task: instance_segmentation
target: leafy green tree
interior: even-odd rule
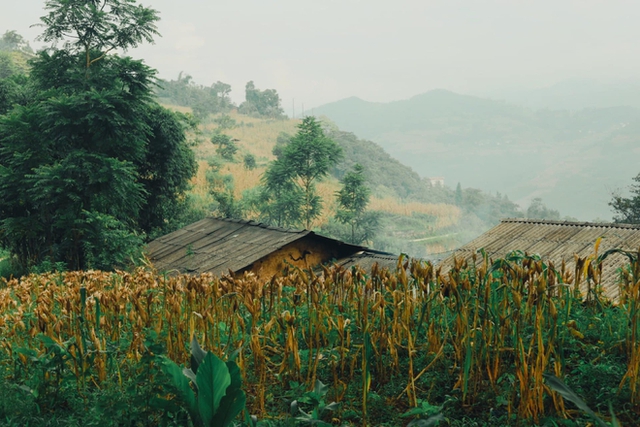
[[[33,62],[29,82],[34,92],[33,98],[0,116],[0,237],[3,246],[9,249],[24,270],[45,261],[65,263],[69,269],[101,268],[106,269],[124,265],[139,254],[144,236],[156,229],[168,227],[180,213],[189,179],[195,172],[196,164],[192,153],[185,141],[184,124],[180,117],[164,109],[152,100],[155,71],[138,61],[105,54],[111,45],[122,47],[136,45],[137,34],[148,34],[144,28],[114,27],[134,6],[136,15],[142,11],[127,0],[126,8],[107,13],[92,11],[96,21],[90,32],[106,29],[96,39],[109,35],[116,40],[94,44],[105,51],[90,50],[100,61],[92,61],[92,73],[87,73],[86,56],[68,44],[69,49],[40,52]],[[81,28],[91,22],[77,21],[83,9],[95,7],[95,2],[63,1],[47,1],[47,8],[53,9],[48,18],[61,28]],[[53,40],[57,30],[52,26],[44,32]],[[105,1],[111,5],[124,3]]]
[[[249,153],[244,156],[244,161],[243,159],[245,169],[250,170],[254,170],[257,166],[256,159],[254,155]]]
[[[23,74],[14,74],[9,77],[4,79],[0,79],[0,115],[4,115],[12,108],[17,105],[26,105],[30,100],[34,99],[33,89],[28,83],[29,81],[27,76]]]
[[[344,224],[340,222],[335,218],[331,218],[328,222],[322,225],[321,230],[323,234],[344,241],[357,245],[366,244],[373,242],[382,226],[382,216],[381,212],[375,211],[365,211],[359,221],[359,227],[355,229],[355,234],[352,234],[352,230],[349,224]]]
[[[337,199],[339,207],[336,216],[337,221],[350,227],[350,234],[348,242],[354,244],[360,244],[367,240],[371,240],[378,225],[376,221],[371,222],[372,216],[366,217],[366,209],[370,199],[370,190],[366,185],[366,179],[364,173],[364,169],[361,165],[356,164],[351,172],[346,173],[342,181],[342,187],[337,193]],[[373,226],[373,230],[365,228]]]
[[[117,49],[125,50],[136,47],[144,41],[153,43],[153,37],[159,35],[156,24],[159,20],[158,11],[136,4],[136,0],[47,0],[44,7],[49,13],[42,17],[40,26],[44,26],[44,31],[39,40],[55,43],[63,42],[63,50],[72,53],[82,52],[84,56],[86,69],[97,62],[105,58],[111,52]]]
[[[158,97],[169,99],[171,103],[192,108],[193,113],[195,117],[201,120],[207,118],[210,114],[225,113],[231,110],[234,106],[229,95],[232,86],[219,81],[208,87],[194,83],[191,76],[180,73],[177,80],[161,81],[158,88],[156,88]],[[221,131],[226,128],[220,127]],[[226,127],[227,130],[232,127]]]
[[[19,34],[16,31],[12,30],[10,31],[6,31],[0,38],[0,51],[4,51],[8,52],[15,51],[32,54],[33,52],[28,42]]]
[[[237,219],[243,217],[243,207],[241,201],[237,200],[231,189],[225,189],[227,190],[212,193],[212,195],[217,204],[214,211],[216,215],[225,218],[232,218]]]
[[[13,61],[11,56],[9,53],[0,51],[0,80],[8,78],[15,74],[19,72],[18,68]]]
[[[284,117],[284,111],[281,106],[280,98],[276,90],[272,89],[269,89],[262,91],[256,88],[252,80],[246,84],[245,91],[245,101],[239,107],[238,111],[242,114],[252,116],[274,118],[280,118]]]
[[[294,170],[287,165],[282,159],[277,159],[271,163],[265,172],[262,177],[262,187],[258,199],[256,208],[260,213],[261,220],[285,228],[299,227],[303,218],[303,210],[302,206],[305,198],[304,194],[302,190],[295,180]]]
[[[215,203],[211,206],[211,210],[218,216],[226,218],[242,218],[243,214],[243,207],[241,202],[235,198],[234,191],[234,180],[233,175],[220,173],[223,163],[219,158],[213,158],[209,160],[209,169],[207,170],[206,177],[209,192]]]
[[[619,194],[614,194],[612,200],[608,203],[612,207],[615,214],[614,219],[615,222],[619,223],[640,224],[640,173],[632,180],[636,182],[630,186],[631,197],[624,198]]]
[[[330,170],[342,157],[342,150],[335,142],[324,135],[321,125],[314,117],[308,116],[298,126],[298,132],[284,148],[282,156],[279,160],[285,169],[289,171],[291,178],[299,185],[303,192],[302,211],[302,219],[306,228],[310,229],[313,220],[320,215],[322,204],[320,197],[316,194],[315,183],[327,176]]]
[[[277,158],[281,158],[284,152],[284,149],[291,140],[292,136],[285,132],[280,132],[276,140],[276,144],[274,146],[272,150],[272,154]]]
[[[463,194],[461,186],[461,185],[458,181],[455,191],[455,204],[458,206],[462,206],[464,198],[463,199]]]
[[[531,203],[527,210],[526,215],[527,218],[536,219],[560,220],[560,215],[559,211],[555,210],[549,208],[543,203],[541,198],[534,198]]]
[[[217,130],[223,131],[224,130],[229,130],[234,129],[237,125],[236,120],[227,114],[223,114],[213,120],[216,125],[218,126]]]
[[[233,161],[234,157],[238,150],[238,148],[234,141],[237,141],[233,139],[228,135],[216,132],[211,138],[211,142],[215,145],[217,145],[216,152],[222,158],[229,161]]]
[[[149,103],[146,109],[144,120],[150,131],[144,157],[136,166],[139,177],[139,181],[143,186],[146,195],[144,203],[138,217],[138,227],[148,235],[157,235],[171,231],[185,225],[182,218],[186,211],[190,209],[189,201],[185,196],[191,186],[190,181],[197,171],[197,165],[193,151],[189,146],[185,137],[185,130],[193,128],[194,124],[186,116],[170,111],[155,103]]]

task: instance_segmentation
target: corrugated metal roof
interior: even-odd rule
[[[575,269],[574,255],[585,258],[593,253],[595,244],[598,238],[602,238],[599,250],[600,254],[608,250],[617,248],[629,251],[637,251],[640,246],[640,225],[630,224],[598,223],[520,219],[505,219],[498,225],[454,252],[452,256],[443,261],[444,266],[451,266],[453,257],[470,259],[477,250],[484,249],[490,258],[495,259],[506,256],[511,251],[519,250],[531,255],[537,254],[544,260],[550,260],[558,267],[564,260],[570,272]],[[607,258],[603,265],[602,284],[606,296],[614,300],[618,299],[619,291],[617,270],[627,263],[627,259],[623,255],[615,254]]]
[[[256,261],[292,242],[313,233],[307,230],[282,229],[251,221],[216,218],[206,218],[181,229],[150,242],[147,247],[149,258],[160,271],[195,272],[199,273],[208,272],[219,274],[241,270]]]
[[[363,247],[352,245],[318,235],[308,230],[285,229],[251,221],[209,217],[150,242],[147,247],[148,257],[159,271],[174,271],[182,273],[199,273],[210,272],[217,275],[233,272],[237,272],[250,266],[257,261],[293,242],[308,236],[335,244],[353,253],[363,250]]]

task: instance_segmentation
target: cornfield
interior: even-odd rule
[[[170,358],[180,363],[188,363],[188,344],[194,336],[205,347],[222,356],[235,352],[246,381],[250,412],[262,416],[273,412],[271,388],[296,382],[312,389],[318,378],[331,386],[331,398],[361,412],[364,426],[368,424],[368,400],[372,392],[383,393],[393,385],[400,391],[384,398],[400,411],[418,406],[419,401],[431,399],[435,392],[434,377],[452,378],[447,392],[456,395],[461,409],[476,410],[481,399],[504,399],[501,403],[510,416],[536,421],[549,414],[570,418],[575,412],[565,407],[563,400],[544,384],[543,373],[564,377],[575,368],[577,354],[587,346],[602,355],[624,359],[626,374],[617,380],[619,392],[629,396],[627,407],[631,414],[640,415],[640,310],[640,271],[637,254],[629,254],[632,264],[621,273],[621,300],[616,307],[598,297],[600,257],[581,260],[574,271],[529,256],[515,255],[493,262],[481,254],[472,262],[457,261],[448,269],[425,262],[400,258],[395,272],[373,266],[371,271],[325,267],[319,272],[288,269],[264,284],[250,273],[235,277],[164,275],[145,269],[113,273],[91,271],[32,275],[0,284],[0,332],[2,372],[7,381],[20,381],[20,372],[28,370],[33,358],[46,356],[56,345],[69,353],[61,368],[74,375],[79,386],[99,388],[109,378],[122,376],[149,351],[147,338],[152,334]],[[587,281],[592,291],[586,300],[580,293],[580,285]],[[588,322],[576,321],[578,313],[588,313]]]

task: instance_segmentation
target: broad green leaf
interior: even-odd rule
[[[179,396],[187,405],[187,409],[192,417],[198,417],[196,398],[194,393],[190,386],[190,381],[183,373],[182,369],[174,362],[167,358],[164,358],[162,366],[163,372],[169,377]]]
[[[206,426],[213,426],[212,422],[229,385],[231,384],[231,379],[227,365],[222,360],[212,353],[208,352],[196,375],[198,388],[198,408],[203,421]]]
[[[590,415],[596,422],[599,426],[608,427],[607,423],[603,421],[588,407],[586,403],[571,390],[562,380],[551,374],[543,374],[548,386],[553,390],[561,395],[565,399],[570,401],[576,405],[580,409]]]
[[[199,366],[205,358],[207,353],[200,347],[194,334],[194,336],[192,339],[190,347],[191,349],[191,367],[192,371],[196,374]]]
[[[182,373],[190,380],[191,380],[197,391],[197,381],[196,374],[190,369],[185,367],[185,368],[182,369]]]
[[[324,384],[319,380],[316,380],[314,387],[314,393],[318,394],[318,396],[323,397],[325,396],[329,389],[329,386]]]
[[[225,396],[221,400],[217,411],[214,416],[211,426],[221,427],[225,427],[231,424],[238,414],[244,409],[246,402],[246,397],[244,391],[241,390],[242,383],[242,379],[238,365],[232,361],[227,361],[226,365],[228,369],[231,381],[230,385],[227,387]]]

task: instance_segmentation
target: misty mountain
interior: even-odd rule
[[[508,102],[534,109],[548,109],[577,111],[586,108],[604,108],[626,106],[640,108],[640,84],[636,82],[627,82],[605,83],[594,80],[582,79],[573,79],[560,82],[548,87],[524,91],[515,91],[491,94],[492,98],[504,99]]]
[[[344,99],[315,109],[316,115],[325,115],[341,128],[378,143],[394,157],[416,170],[422,177],[443,176],[447,185],[455,186],[458,181],[465,187],[476,187],[488,191],[505,193],[525,209],[532,198],[542,197],[546,204],[569,216],[584,220],[611,219],[611,212],[608,204],[613,190],[626,186],[640,170],[640,164],[637,160],[640,149],[640,110],[632,107],[589,108],[577,111],[544,109],[535,110],[504,102],[457,94],[443,90],[435,90],[405,100],[388,103],[374,103],[355,98]]]

